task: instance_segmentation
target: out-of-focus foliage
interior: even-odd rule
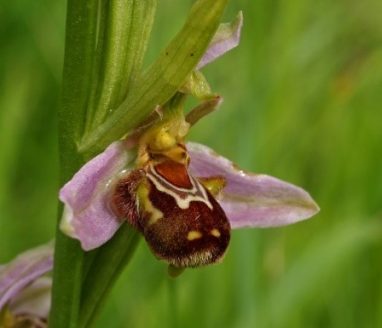
[[[198,124],[191,134],[192,139],[207,144],[247,169],[270,174],[302,186],[309,191],[321,206],[321,213],[311,220],[289,227],[264,230],[245,230],[233,232],[231,247],[223,263],[212,267],[187,271],[176,280],[167,277],[165,265],[155,260],[143,242],[129,267],[117,283],[109,303],[99,318],[98,327],[305,327],[382,327],[382,111],[382,4],[379,0],[349,1],[309,0],[273,1],[262,0],[248,1],[231,1],[226,17],[231,20],[240,8],[244,11],[245,24],[240,47],[208,67],[205,71],[214,90],[223,94],[225,101],[220,110]],[[58,172],[56,113],[59,96],[64,39],[65,3],[45,0],[3,2],[0,13],[0,262],[7,261],[20,251],[51,239],[54,234]],[[146,63],[150,62],[181,25],[191,1],[162,0],[160,4]]]

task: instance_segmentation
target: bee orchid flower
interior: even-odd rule
[[[142,234],[156,257],[165,261],[175,268],[196,267],[217,262],[223,258],[229,243],[231,229],[247,227],[269,227],[286,225],[309,218],[320,209],[306,191],[287,182],[262,174],[254,174],[241,170],[230,161],[203,145],[185,142],[185,138],[191,125],[211,111],[208,104],[219,105],[222,97],[211,95],[208,84],[200,72],[196,71],[170,101],[155,111],[156,120],[150,121],[125,139],[114,142],[103,152],[85,164],[61,190],[59,197],[65,206],[60,229],[68,235],[79,240],[84,250],[91,250],[100,246],[111,238],[122,223],[126,222]],[[240,12],[233,23],[221,25],[196,69],[201,68],[237,45],[239,41],[243,17]],[[206,102],[184,117],[183,108],[186,93]]]
[[[317,205],[307,192],[297,186],[267,175],[250,173],[239,169],[231,161],[217,154],[206,146],[191,142],[186,144],[186,150],[190,160],[185,173],[175,165],[167,167],[162,164],[162,181],[169,173],[168,181],[174,173],[173,184],[177,184],[178,180],[188,176],[197,181],[208,182],[210,177],[220,178],[224,185],[220,187],[214,198],[223,210],[232,229],[248,227],[272,227],[290,224],[306,219],[317,213],[319,209]],[[125,141],[115,141],[105,151],[86,163],[60,191],[60,199],[65,205],[65,210],[61,225],[61,230],[70,236],[79,240],[84,250],[90,250],[100,246],[110,239],[124,221],[112,205],[111,196],[116,184],[125,189],[134,188],[135,180],[125,181],[123,177],[142,174],[134,167],[134,153],[127,148]],[[143,206],[138,204],[142,197],[129,202],[130,193],[126,190],[122,197],[127,208],[121,210],[132,214],[135,210],[130,207]],[[199,237],[198,230],[189,230],[196,233],[187,235],[191,240]],[[188,220],[187,216],[179,215],[181,219]],[[149,173],[158,175],[158,170]],[[216,230],[216,235],[222,232]],[[180,177],[175,175],[180,172]],[[165,172],[168,168],[170,173]],[[210,227],[212,232],[214,228]]]
[[[50,295],[52,280],[45,274],[52,270],[53,264],[53,248],[51,244],[47,244],[30,250],[18,256],[10,263],[0,266],[0,327],[46,327],[50,306]]]

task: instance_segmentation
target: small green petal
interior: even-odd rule
[[[186,94],[189,94],[200,100],[204,100],[213,97],[213,95],[209,84],[204,75],[199,71],[193,71],[187,79],[186,83],[181,87],[179,91]]]

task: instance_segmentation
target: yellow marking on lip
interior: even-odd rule
[[[197,239],[200,239],[202,237],[202,233],[198,231],[190,231],[187,236],[187,239],[190,241]]]
[[[220,231],[217,229],[215,228],[211,230],[210,233],[212,236],[219,238],[221,235]]]
[[[146,185],[145,184],[141,184],[138,188],[137,195],[138,196],[139,206],[147,212],[149,213],[149,217],[150,217],[147,223],[148,227],[149,226],[155,223],[164,216],[162,212],[158,209],[154,207],[149,198],[149,191]]]

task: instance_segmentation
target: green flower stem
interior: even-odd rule
[[[186,22],[181,30],[150,68],[136,82],[129,91],[123,103],[107,118],[105,122],[86,135],[79,145],[79,151],[86,153],[99,152],[113,141],[120,138],[145,119],[158,104],[163,104],[171,98],[181,86],[200,60],[218,27],[221,16],[228,0],[197,0],[193,6]]]
[[[61,174],[60,184],[67,182],[73,175],[88,159],[78,153],[77,145],[85,130],[91,126],[92,119],[97,116],[101,117],[110,110],[110,106],[117,106],[121,102],[129,81],[126,75],[136,73],[140,68],[152,24],[155,8],[155,1],[123,0],[104,1],[94,0],[68,0],[66,42],[63,81],[63,97],[59,117],[60,124],[59,131]],[[89,283],[84,277],[84,271],[91,267],[93,260],[103,259],[107,247],[85,254],[80,247],[78,241],[64,236],[57,227],[56,239],[52,307],[49,323],[51,327],[77,327],[80,305],[86,308],[91,308],[92,304],[87,304],[88,297],[81,301],[82,284],[88,285],[97,280],[97,274]],[[125,245],[120,253],[120,263],[126,263],[125,257],[130,245]],[[62,208],[59,209],[59,221],[62,214]],[[92,317],[88,316],[86,320],[90,321]],[[90,298],[92,302],[97,302]]]
[[[67,11],[67,26],[66,43],[63,78],[63,86],[62,105],[59,112],[59,123],[60,169],[60,185],[65,184],[85,161],[77,152],[76,143],[82,134],[84,126],[84,116],[86,112],[86,103],[89,89],[91,82],[90,78],[92,69],[93,55],[97,25],[98,1],[94,0],[69,0]],[[52,307],[49,322],[49,326],[53,328],[73,328],[77,326],[80,300],[82,267],[84,254],[80,247],[78,242],[63,235],[57,227],[56,238],[52,296]],[[60,207],[59,220],[61,216],[62,207]]]

